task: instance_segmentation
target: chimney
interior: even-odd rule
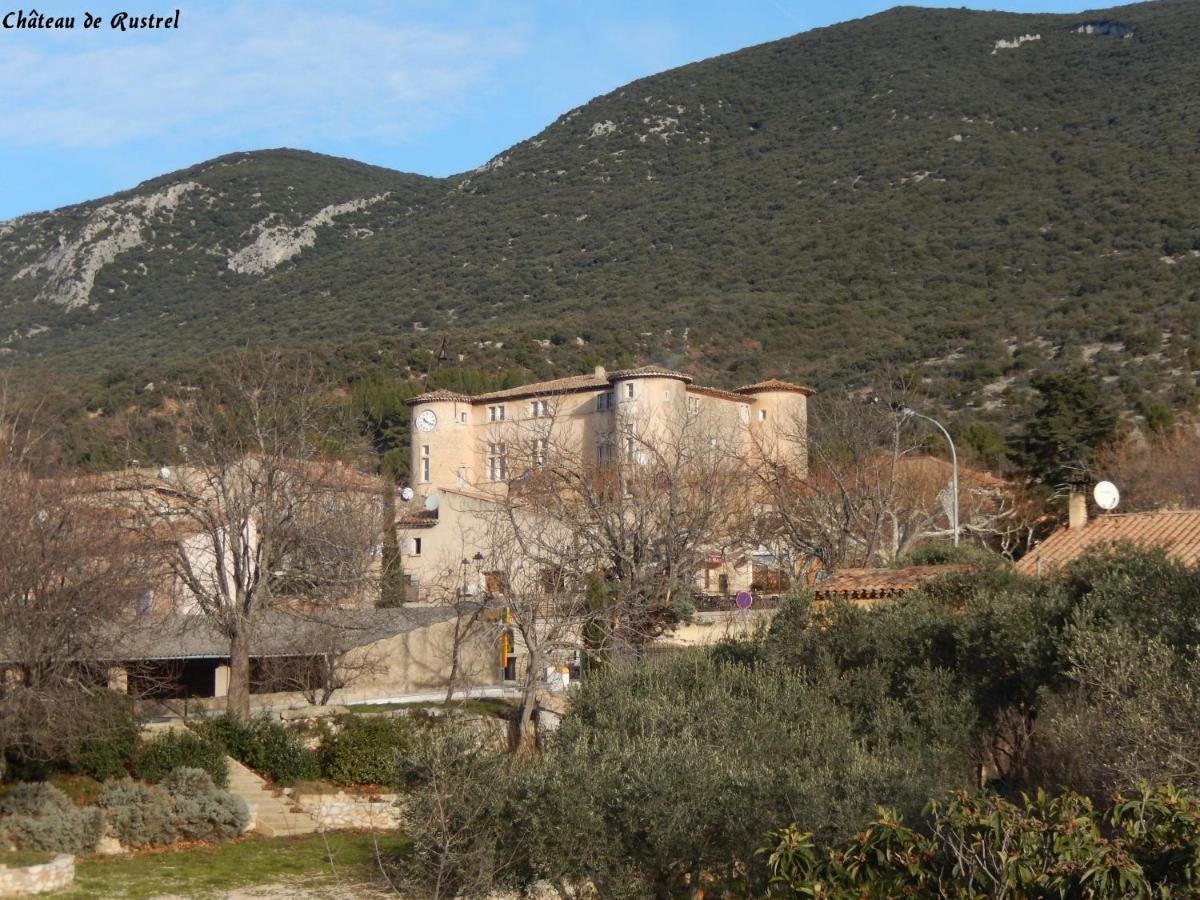
[[[601,365],[596,365],[594,371],[594,375],[596,379],[601,380],[607,380],[607,375],[605,367]]]
[[[1082,530],[1086,525],[1088,520],[1087,507],[1087,495],[1083,491],[1074,490],[1069,494],[1068,507],[1068,526],[1070,530]]]

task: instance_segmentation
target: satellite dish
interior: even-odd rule
[[[1120,497],[1118,489],[1112,482],[1106,481],[1101,481],[1094,487],[1093,496],[1095,501],[1100,508],[1106,511],[1110,511],[1118,505]]]
[[[168,480],[171,476],[171,469],[167,466],[163,466],[158,470],[158,475],[159,479],[164,480]]]
[[[412,500],[414,495],[413,488],[406,486],[401,490],[401,497],[403,501],[407,502]]]
[[[424,505],[425,509],[429,511],[437,511],[439,504],[438,496],[431,494],[426,499]]]

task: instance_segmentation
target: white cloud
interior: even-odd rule
[[[235,4],[219,9],[183,8],[180,31],[139,34],[77,31],[61,35],[4,33],[4,54],[0,61],[0,140],[18,145],[101,148],[144,139],[234,136],[263,145],[313,144],[332,139],[374,138],[401,140],[443,123],[505,60],[526,51],[521,28],[509,25],[460,27],[406,21],[376,7],[373,14],[267,3]]]

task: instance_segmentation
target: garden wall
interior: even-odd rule
[[[61,854],[46,863],[24,867],[10,867],[0,864],[0,897],[20,896],[45,893],[62,888],[72,883],[75,873],[75,863],[73,855]]]

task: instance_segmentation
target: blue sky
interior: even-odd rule
[[[896,4],[871,0],[668,0],[456,2],[361,0],[354,2],[173,0],[182,7],[178,32],[0,31],[0,220],[98,197],[223,153],[280,146],[305,148],[402,170],[441,176],[473,168],[514,143],[539,131],[560,114],[637,77],[820,26],[869,15]],[[1060,0],[999,0],[1007,10],[1072,12],[1098,5]],[[44,4],[53,14],[81,16],[85,8],[109,16],[123,7],[67,3]],[[962,6],[964,1],[926,2],[921,5]],[[967,4],[992,9],[997,3]]]

